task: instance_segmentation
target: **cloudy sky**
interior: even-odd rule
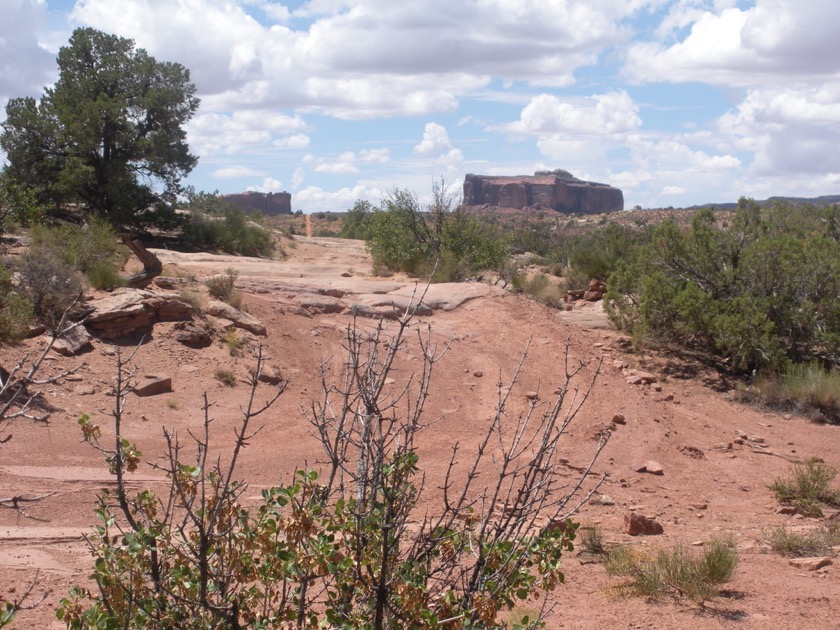
[[[55,55],[75,27],[89,26],[132,39],[159,60],[179,62],[189,68],[203,103],[188,128],[190,148],[201,158],[188,183],[208,192],[290,191],[294,210],[345,210],[361,197],[377,203],[383,193],[398,186],[426,194],[436,177],[459,189],[465,174],[529,174],[538,169],[565,168],[580,178],[609,183],[624,190],[626,207],[684,206],[747,196],[838,194],[840,189],[840,5],[837,0],[354,0],[0,0],[0,106],[13,96],[37,95],[56,78]]]

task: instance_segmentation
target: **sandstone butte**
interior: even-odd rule
[[[243,193],[223,195],[224,200],[234,204],[244,211],[249,212],[259,212],[266,215],[292,214],[291,201],[291,194],[287,192],[268,193],[250,192]]]
[[[464,205],[472,207],[480,206],[521,210],[525,208],[550,209],[563,213],[584,214],[604,213],[623,210],[624,206],[623,194],[621,190],[605,184],[580,180],[567,171],[559,169],[554,171],[538,171],[532,176],[486,176],[466,174],[463,191]]]

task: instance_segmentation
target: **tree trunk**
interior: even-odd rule
[[[146,288],[155,277],[159,276],[162,272],[162,264],[159,259],[145,248],[139,239],[135,239],[130,233],[123,233],[122,238],[123,242],[142,263],[144,267],[143,271],[128,278],[126,283],[133,288]]]

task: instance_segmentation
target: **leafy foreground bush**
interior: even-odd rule
[[[601,481],[593,481],[590,467],[576,482],[555,476],[561,436],[592,390],[594,378],[577,391],[582,366],[568,368],[557,399],[546,407],[535,403],[509,414],[520,421],[508,427],[510,392],[501,388],[496,411],[475,455],[463,470],[456,463],[461,454],[456,444],[438,496],[427,497],[414,439],[424,426],[423,405],[429,393],[432,368],[441,355],[425,334],[414,336],[408,315],[390,336],[381,325],[374,334],[347,328],[347,359],[336,371],[328,363],[322,366],[323,396],[307,416],[320,438],[327,460],[320,470],[298,470],[289,484],[263,490],[260,505],[249,510],[241,504],[247,486],[234,480],[239,456],[256,433],[251,423],[283,393],[279,388],[263,405],[256,404],[262,359],[259,355],[232,454],[226,466],[208,459],[211,402],[204,398],[204,429],[196,439],[197,457],[188,464],[176,435],[166,431],[168,488],[160,497],[148,490],[129,497],[124,474],[138,464],[140,455],[122,433],[122,419],[132,371],[119,354],[110,448],[100,428],[83,419],[84,438],[102,451],[116,477],[115,495],[102,495],[97,513],[100,523],[90,541],[95,560],[95,588],[76,587],[62,603],[57,615],[71,628],[323,628],[505,628],[500,618],[522,600],[541,601],[540,609],[521,627],[536,628],[547,613],[544,595],[563,582],[560,559],[571,548],[577,525],[568,520]],[[417,338],[424,366],[402,386],[384,390],[389,378],[403,374],[392,370],[409,337]],[[594,448],[592,464],[606,442]],[[517,384],[520,362],[509,385]],[[538,527],[546,517],[554,527]]]
[[[823,516],[820,504],[836,507],[840,507],[840,490],[830,487],[837,475],[837,470],[817,459],[811,458],[803,465],[798,465],[794,467],[791,478],[777,478],[769,487],[780,503],[793,506],[804,516],[819,517]]]
[[[653,556],[624,546],[611,549],[604,566],[610,575],[629,578],[618,590],[631,594],[652,597],[665,594],[688,598],[698,603],[702,603],[717,594],[721,585],[730,581],[738,562],[737,553],[732,542],[713,540],[701,553],[695,554],[681,546],[656,552]]]

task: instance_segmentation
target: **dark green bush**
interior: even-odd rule
[[[840,244],[831,234],[829,221],[820,219],[812,208],[797,208],[783,205],[763,211],[753,202],[742,198],[731,225],[721,225],[712,211],[699,211],[690,229],[683,231],[673,222],[665,222],[654,231],[649,244],[636,248],[627,261],[620,262],[609,279],[605,307],[615,325],[631,333],[638,342],[659,342],[715,355],[737,371],[784,371],[791,364],[821,359],[836,362],[840,356],[840,273]]]
[[[368,232],[370,220],[376,210],[370,202],[365,200],[357,200],[352,209],[346,212],[344,218],[341,231],[339,235],[344,238],[366,240]]]

